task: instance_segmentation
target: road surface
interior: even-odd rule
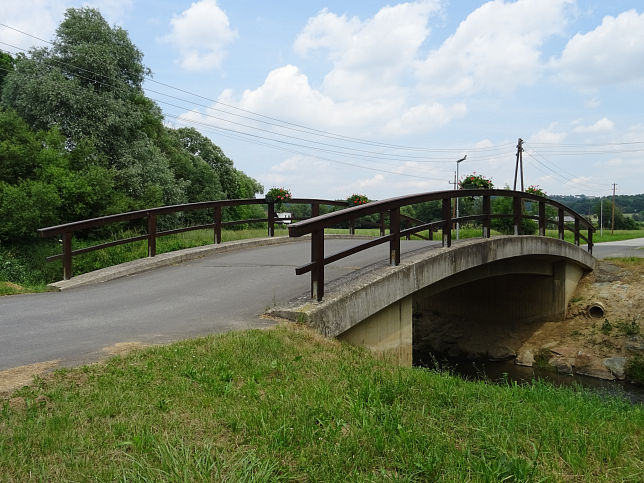
[[[154,344],[234,329],[270,326],[273,322],[259,317],[269,307],[281,304],[310,290],[310,275],[295,276],[294,268],[310,261],[310,240],[294,242],[213,255],[172,266],[156,269],[103,283],[57,292],[0,297],[0,371],[18,366],[60,359],[62,365],[71,366],[93,361],[106,356],[103,349],[118,343],[133,343]],[[326,266],[325,279],[329,281],[376,262],[388,259],[388,244],[384,244]],[[365,241],[344,239],[325,241],[325,254],[332,254]],[[434,246],[440,246],[440,242],[411,241],[401,240],[402,252]]]

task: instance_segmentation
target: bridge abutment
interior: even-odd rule
[[[351,344],[367,348],[378,355],[389,359],[401,365],[412,366],[412,332],[413,326],[412,319],[413,297],[408,296],[402,299],[370,316],[336,337]]]

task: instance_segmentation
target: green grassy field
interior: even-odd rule
[[[578,389],[561,389],[539,382],[524,386],[465,381],[449,374],[414,368],[399,368],[375,359],[361,349],[324,339],[301,327],[289,325],[267,330],[236,332],[143,350],[96,365],[59,371],[0,400],[0,480],[5,481],[445,481],[641,481],[644,477],[644,408],[616,398],[603,398]]]

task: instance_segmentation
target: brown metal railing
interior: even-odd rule
[[[234,199],[193,203],[160,207],[112,215],[43,228],[38,230],[42,237],[62,236],[62,253],[48,257],[45,261],[63,260],[63,278],[66,280],[72,277],[72,260],[74,256],[119,245],[138,241],[147,240],[148,250],[148,256],[153,258],[156,254],[156,241],[158,237],[170,235],[194,230],[207,229],[213,229],[213,243],[221,243],[221,231],[222,227],[248,223],[263,222],[267,223],[269,237],[273,237],[275,224],[292,220],[276,218],[275,204],[264,199]],[[117,240],[75,250],[72,249],[72,241],[75,232],[126,221],[138,220],[147,219],[147,233],[136,236]],[[157,231],[157,216],[181,212],[188,212],[208,209],[213,210],[213,223],[185,227],[162,231]],[[227,221],[222,221],[222,208],[227,207],[247,206],[250,205],[267,205],[267,218],[261,218]],[[340,206],[345,207],[349,205],[346,201],[300,198],[288,200],[288,204],[310,204],[312,217],[320,216],[320,205]],[[355,233],[352,228],[350,232]]]
[[[523,219],[530,219],[538,221],[538,232],[540,236],[545,236],[547,224],[557,226],[559,239],[563,240],[566,228],[574,233],[574,243],[578,246],[582,238],[588,245],[588,251],[592,253],[592,234],[595,229],[589,221],[579,214],[562,204],[540,196],[518,191],[490,189],[491,190],[454,190],[417,194],[377,201],[323,215],[290,225],[288,228],[291,238],[311,234],[311,262],[296,269],[296,275],[311,272],[311,297],[320,301],[324,295],[324,266],[353,254],[378,245],[389,242],[390,263],[397,266],[400,262],[400,239],[428,229],[431,240],[433,231],[442,229],[442,246],[451,246],[451,235],[453,224],[471,221],[482,223],[482,237],[490,237],[491,220],[497,218],[511,218],[515,236],[521,234]],[[324,254],[324,229],[346,222],[352,227],[358,218],[380,213],[380,237],[327,257]],[[440,201],[442,205],[442,219],[430,222],[423,222],[400,214],[401,207],[431,201]],[[452,200],[461,197],[482,197],[481,214],[452,218]],[[511,214],[492,213],[492,197],[509,197],[513,200]],[[538,216],[524,214],[524,200],[538,203]],[[546,204],[557,208],[557,218],[551,220],[546,217]],[[408,222],[413,221],[421,223],[401,230],[401,219]],[[566,212],[573,218],[574,224],[571,228],[565,222]],[[389,220],[389,234],[385,234],[384,221],[387,212]],[[580,233],[581,229],[587,229],[587,238]]]

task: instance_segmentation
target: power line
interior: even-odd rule
[[[143,75],[147,80],[153,83],[202,99],[242,112],[256,116],[261,119],[251,118],[190,101],[148,88],[150,92],[191,103],[209,109],[267,124],[289,129],[300,132],[355,143],[364,144],[386,148],[413,151],[423,151],[439,153],[447,153],[462,152],[463,148],[431,148],[391,144],[352,137],[317,129],[265,115],[225,103],[221,101],[188,91],[172,85],[154,80],[150,75]],[[0,22],[1,26],[15,31],[51,45],[56,44]],[[54,61],[72,68],[105,78],[105,76],[77,66],[59,61]],[[491,146],[493,147],[467,148],[468,152],[473,151],[479,151],[484,152],[497,149],[504,146]],[[28,50],[4,42],[0,42],[13,48],[24,51]],[[262,120],[269,119],[273,123]],[[281,123],[277,126],[274,122]],[[93,79],[96,83],[100,81]]]

